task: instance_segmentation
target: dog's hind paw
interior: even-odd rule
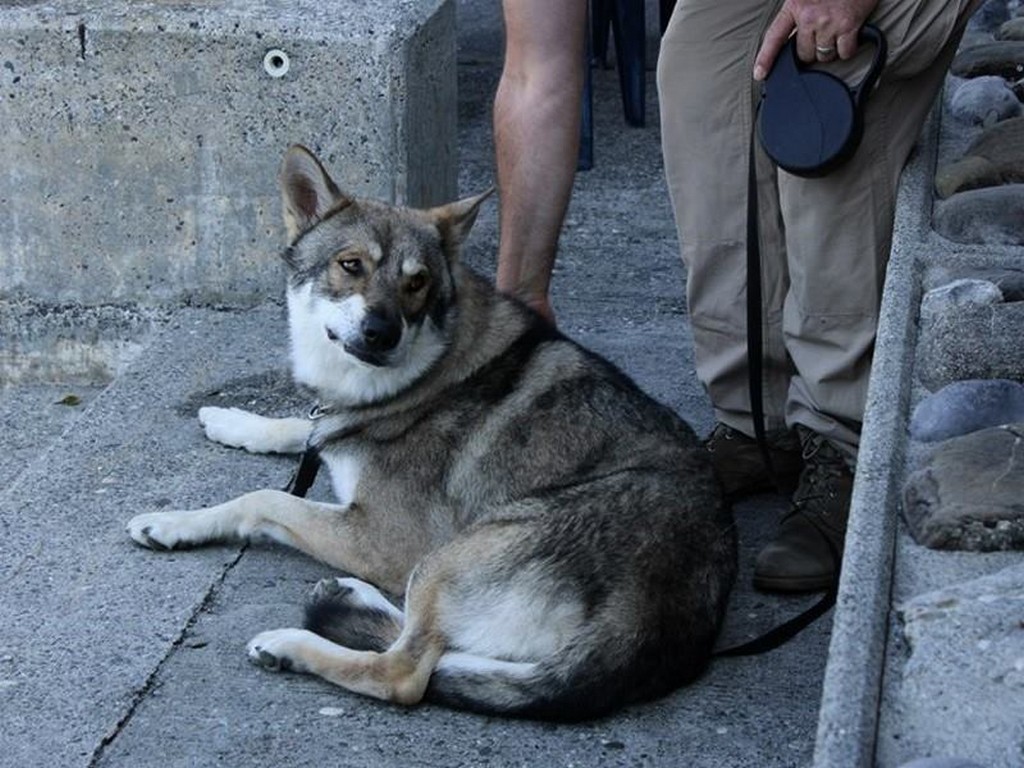
[[[402,611],[389,601],[375,586],[355,577],[336,577],[321,579],[312,590],[311,601],[315,603],[329,601],[336,604],[345,604],[355,609],[366,608],[374,609],[393,617],[402,618]]]
[[[303,671],[303,666],[296,660],[302,649],[312,638],[319,640],[316,636],[306,630],[291,628],[263,631],[247,644],[247,656],[253,664],[272,671]]]
[[[253,663],[262,668],[272,671],[287,671],[291,669],[291,662],[289,658],[275,655],[268,651],[259,647],[248,649],[249,660]]]
[[[325,600],[338,600],[344,598],[354,590],[346,583],[347,579],[340,577],[334,577],[322,579],[314,586],[311,595],[312,602],[319,602]]]

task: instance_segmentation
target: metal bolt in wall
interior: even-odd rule
[[[267,51],[263,59],[263,65],[264,69],[268,75],[274,78],[282,78],[288,73],[290,66],[290,60],[287,53],[279,49],[272,49]]]

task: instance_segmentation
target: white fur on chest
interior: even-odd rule
[[[363,465],[362,460],[355,456],[348,454],[324,454],[323,459],[329,471],[332,488],[338,503],[344,506],[348,506],[354,501]]]

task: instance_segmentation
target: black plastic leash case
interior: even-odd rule
[[[859,31],[859,42],[874,44],[875,54],[871,66],[859,85],[852,89],[841,79],[827,72],[812,69],[797,58],[795,40],[791,39],[781,51],[764,83],[756,123],[757,135],[764,150],[779,167],[795,175],[814,178],[826,175],[853,155],[862,139],[864,105],[885,64],[887,49],[885,37],[878,28],[868,24]]]

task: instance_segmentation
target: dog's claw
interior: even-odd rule
[[[249,655],[250,660],[256,665],[271,671],[285,671],[289,665],[287,658],[281,658],[267,651],[257,647],[252,650]]]
[[[261,645],[258,638],[249,643],[247,650],[247,655],[251,663],[262,668],[275,672],[288,671],[293,668],[293,663],[291,659],[288,655],[281,653],[276,653],[269,650]]]
[[[313,635],[305,630],[290,628],[264,631],[250,640],[246,648],[249,661],[262,668],[272,671],[288,671],[301,672],[305,671],[302,660],[302,650],[304,639]]]
[[[126,526],[127,533],[137,545],[156,551],[165,552],[186,548],[205,541],[201,529],[198,536],[195,526],[189,527],[188,512],[153,512],[139,515],[131,519]]]
[[[151,526],[147,526],[141,530],[141,534],[144,539],[144,546],[150,549],[157,551],[168,552],[173,550],[173,546],[168,546],[154,538],[150,535],[152,530]]]
[[[353,591],[350,587],[342,583],[340,579],[336,578],[326,578],[319,581],[314,587],[312,593],[312,600],[319,601],[341,597]]]

